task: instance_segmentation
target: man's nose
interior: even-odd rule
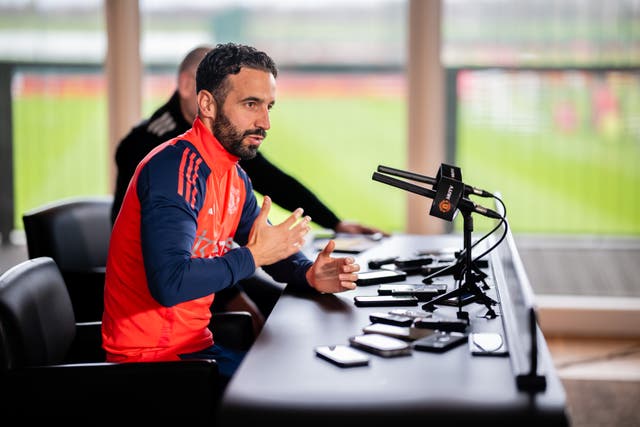
[[[270,112],[268,108],[263,108],[265,109],[262,109],[257,119],[255,124],[256,126],[265,130],[269,130],[270,128]]]

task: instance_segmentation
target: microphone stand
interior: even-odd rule
[[[478,281],[482,280],[484,274],[473,264],[471,239],[472,241],[473,221],[472,214],[473,210],[491,217],[503,218],[500,215],[485,208],[479,209],[479,207],[472,202],[463,198],[458,204],[457,208],[463,216],[464,220],[464,264],[463,268],[464,282],[460,278],[458,288],[425,303],[422,308],[429,311],[433,311],[436,304],[441,304],[445,301],[454,297],[458,297],[458,318],[466,319],[468,323],[468,313],[462,311],[461,295],[472,293],[475,297],[475,301],[479,301],[486,306],[488,311],[484,317],[493,318],[498,317],[492,307],[498,303],[489,297],[480,290],[477,285]],[[373,172],[372,179],[401,189],[433,199],[437,196],[435,191],[400,180],[391,177],[378,172]],[[405,171],[405,175],[410,174]]]
[[[464,263],[458,287],[454,290],[441,295],[425,303],[422,308],[428,311],[435,311],[435,305],[442,304],[446,301],[452,298],[457,298],[458,304],[458,310],[457,317],[468,321],[468,313],[461,310],[463,305],[462,297],[467,294],[471,294],[475,297],[465,303],[475,302],[479,302],[485,305],[488,310],[484,317],[491,318],[498,317],[492,306],[498,303],[485,294],[478,286],[479,281],[484,281],[485,274],[479,270],[472,260],[472,242],[473,222],[472,211],[465,209],[460,209],[464,222],[464,233],[463,237],[464,245],[464,261],[458,260],[457,263]]]

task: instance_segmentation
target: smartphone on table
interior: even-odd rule
[[[380,269],[378,270],[373,270],[361,272],[358,273],[358,278],[355,282],[357,286],[365,286],[384,283],[397,282],[406,280],[407,276],[406,272],[395,270],[390,270]]]
[[[447,283],[438,282],[429,284],[419,283],[406,283],[384,284],[380,284],[378,287],[378,294],[383,295],[415,295],[423,293],[433,295],[438,295],[446,292],[447,288]]]
[[[414,318],[409,316],[399,315],[386,312],[374,312],[369,315],[369,318],[372,323],[380,323],[392,325],[397,326],[410,326],[413,324]]]
[[[419,302],[418,298],[411,296],[376,295],[369,295],[365,296],[355,296],[354,299],[355,305],[359,307],[369,307],[392,306],[416,306]]]
[[[412,345],[415,350],[440,353],[458,346],[468,341],[468,334],[457,332],[442,332],[438,331],[431,335],[415,340]]]
[[[383,357],[392,357],[410,355],[412,350],[410,343],[399,339],[384,335],[375,333],[353,336],[349,338],[350,345],[352,346]]]
[[[321,358],[341,367],[346,367],[363,366],[368,365],[370,359],[368,355],[348,345],[339,344],[337,345],[322,345],[315,348],[316,355]]]
[[[407,341],[412,341],[433,334],[434,330],[416,328],[409,326],[399,326],[380,323],[373,323],[363,328],[363,333],[368,334],[375,333],[393,337]]]

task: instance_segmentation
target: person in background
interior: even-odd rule
[[[119,143],[115,155],[117,173],[111,217],[114,223],[119,211],[130,180],[139,162],[156,146],[185,132],[190,128],[197,113],[195,81],[196,69],[202,58],[211,50],[211,46],[202,45],[194,48],[184,57],[178,67],[177,86],[170,99],[149,117],[134,127]],[[261,194],[269,194],[274,203],[291,212],[300,205],[316,224],[339,233],[372,234],[379,233],[385,236],[389,234],[378,229],[353,222],[341,220],[307,188],[294,178],[281,170],[259,152],[252,159],[240,159],[240,165],[248,174],[256,191]],[[258,332],[282,291],[282,287],[264,280],[257,276],[221,292],[217,295],[213,311],[240,310],[251,312],[254,320],[254,331]]]
[[[237,161],[254,157],[270,129],[270,111],[275,103],[277,67],[266,53],[249,46],[229,43],[218,45],[207,53],[196,70],[197,113],[191,129],[153,149],[138,165],[128,187],[112,230],[106,270],[105,291],[105,308],[102,321],[102,338],[108,361],[167,361],[191,358],[212,358],[216,360],[222,377],[229,380],[245,354],[216,343],[209,325],[211,314],[209,308],[218,292],[252,276],[259,267],[278,281],[303,291],[334,293],[355,289],[359,266],[353,257],[332,257],[335,242],[331,239],[313,262],[300,251],[312,219],[298,207],[280,224],[272,225],[268,219],[272,199],[266,194],[260,209],[248,174],[239,165]]]

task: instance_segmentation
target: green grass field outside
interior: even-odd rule
[[[460,104],[456,164],[462,167],[464,181],[490,191],[499,191],[507,207],[510,226],[515,233],[548,233],[640,235],[640,174],[638,166],[640,145],[631,128],[595,131],[582,121],[569,133],[558,133],[543,118],[539,129],[523,131],[480,122],[472,104],[463,99]],[[407,107],[402,96],[374,96],[347,92],[343,94],[315,92],[312,97],[299,93],[282,93],[272,113],[272,127],[261,150],[268,158],[307,185],[342,218],[356,220],[396,232],[406,231],[406,192],[371,180],[378,164],[406,169]],[[14,97],[15,228],[22,229],[21,213],[45,203],[72,196],[109,194],[112,184],[108,178],[111,161],[107,146],[106,98],[103,92],[91,96],[81,95],[53,96],[31,94]],[[624,99],[621,116],[631,124],[634,110],[636,122],[639,110],[637,89]],[[165,99],[167,95],[147,100],[144,108],[147,113]],[[555,98],[537,100],[541,117]],[[478,230],[489,229],[489,223],[479,217],[474,227]],[[287,213],[277,208],[271,220],[278,223]],[[589,114],[583,107],[578,107],[579,118]],[[492,206],[490,200],[474,199],[483,205]],[[425,216],[431,203],[425,199]],[[457,218],[454,225],[459,229],[461,219]],[[585,102],[573,97],[578,106]]]
[[[77,196],[108,194],[112,185],[108,182],[110,160],[108,155],[106,101],[105,96],[80,96],[68,97],[31,95],[15,99],[13,104],[14,140],[14,183],[15,225],[16,229],[23,229],[21,214],[28,210],[60,199]]]

